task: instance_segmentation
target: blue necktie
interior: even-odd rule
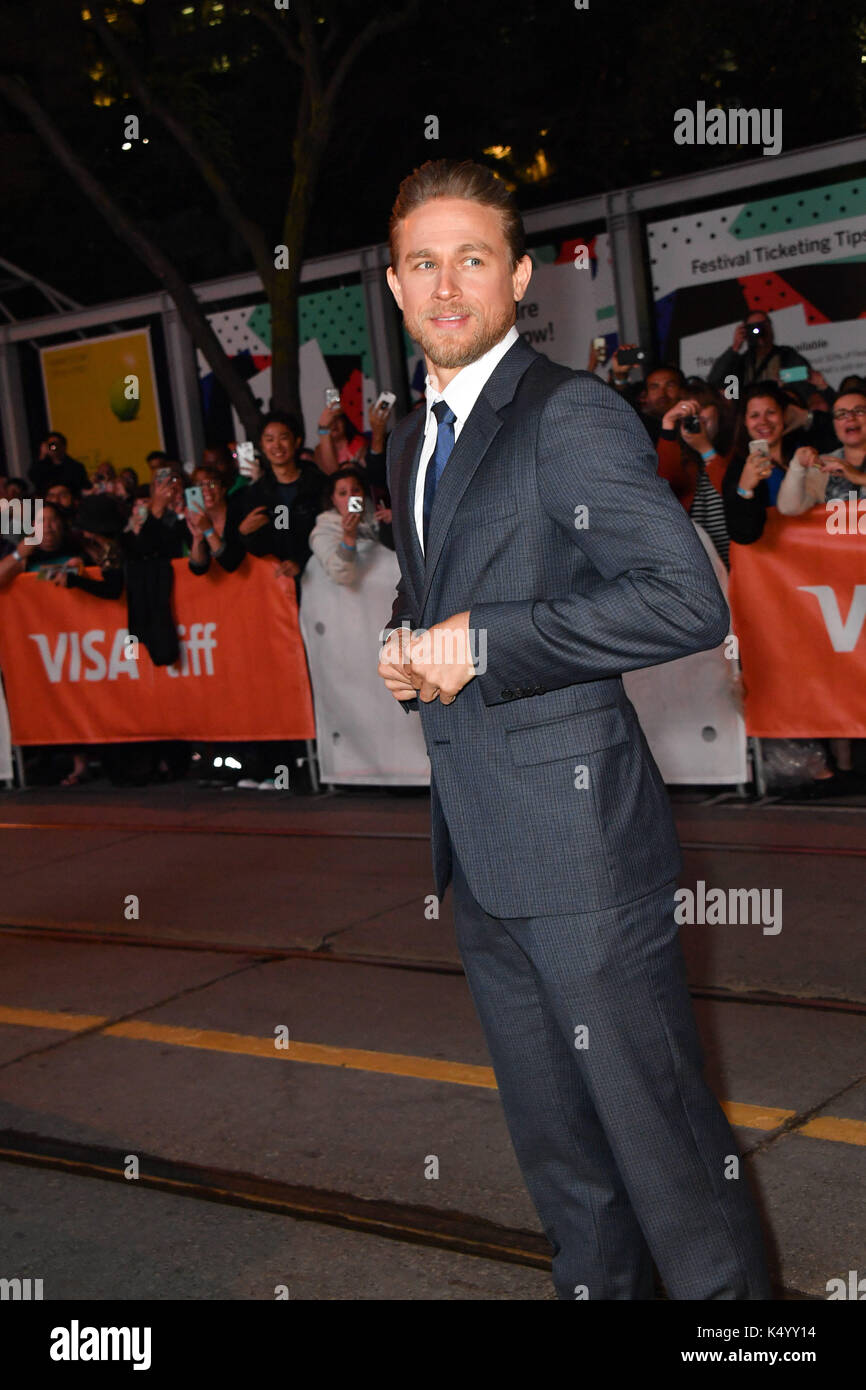
[[[455,438],[453,425],[457,417],[444,400],[433,404],[432,410],[437,420],[438,426],[436,443],[434,452],[428,463],[425,477],[423,503],[423,534],[425,555],[427,550],[429,528],[435,494],[439,482],[455,442]]]

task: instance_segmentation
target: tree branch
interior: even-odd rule
[[[176,305],[182,321],[225,389],[249,433],[253,434],[260,416],[258,405],[247,383],[239,377],[217,339],[195,294],[180,273],[162,252],[123,211],[100,182],[85,167],[52,120],[21,80],[0,74],[0,91],[27,119],[57,160],[118,236],[139,258],[162,284]]]
[[[362,51],[372,40],[402,27],[412,22],[421,13],[421,0],[409,0],[404,9],[386,16],[374,19],[361,31],[357,34],[345,50],[330,79],[325,95],[326,102],[333,102],[343,82]]]
[[[310,10],[309,0],[295,0],[299,21],[305,64],[305,75],[310,88],[312,103],[314,108],[322,98],[322,80],[316,29]]]
[[[265,4],[260,4],[255,0],[246,0],[245,7],[267,27],[276,38],[280,46],[293,63],[303,69],[305,65],[304,58],[300,48],[296,46],[288,33],[285,22],[277,17],[272,4],[270,8]],[[283,11],[284,16],[291,12]]]
[[[248,247],[254,263],[265,284],[273,270],[273,257],[262,228],[245,215],[215,164],[193,134],[149,88],[133,59],[106,21],[98,5],[92,5],[90,21],[107,51],[125,75],[143,108],[162,123],[194,164],[216,199],[225,218]]]

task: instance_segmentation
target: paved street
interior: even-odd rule
[[[185,784],[123,791],[98,784],[66,795],[55,789],[3,794],[0,802],[5,867],[0,925],[0,1166],[3,1182],[0,1275],[43,1279],[45,1299],[272,1299],[278,1286],[301,1299],[552,1299],[544,1239],[512,1154],[485,1047],[457,958],[449,893],[436,920],[424,902],[431,892],[427,795],[341,794],[312,798],[208,790]],[[866,955],[862,947],[866,808],[756,806],[674,793],[685,858],[682,886],[782,889],[782,930],[770,935],[759,925],[683,926],[682,932],[711,1081],[735,1126],[770,1238],[778,1296],[825,1298],[827,1281],[862,1267],[864,1243],[862,1180],[866,1124]]]

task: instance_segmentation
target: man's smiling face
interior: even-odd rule
[[[399,224],[397,240],[399,251],[396,267],[389,267],[386,279],[404,316],[406,330],[423,350],[429,366],[440,368],[439,381],[442,386],[463,367],[476,360],[502,339],[515,320],[515,302],[523,298],[531,275],[531,260],[525,255],[512,269],[510,252],[503,233],[501,215],[496,208],[461,198],[434,198],[414,210]]]

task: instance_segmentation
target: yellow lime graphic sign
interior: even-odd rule
[[[91,474],[102,462],[111,462],[118,472],[125,467],[133,468],[142,479],[149,477],[144,462],[148,452],[165,447],[156,392],[149,329],[128,332],[41,349],[40,355],[50,428],[60,430],[67,437],[69,454],[83,462]]]

